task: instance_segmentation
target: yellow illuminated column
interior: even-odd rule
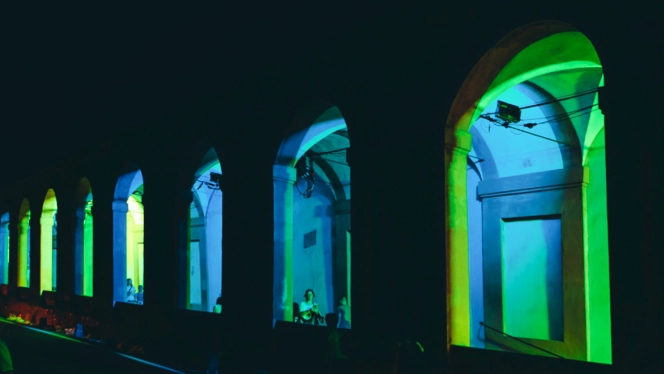
[[[55,210],[43,210],[40,222],[41,227],[40,264],[40,292],[45,291],[52,291],[53,287],[53,247],[53,227]]]
[[[293,263],[293,186],[296,179],[296,170],[291,167],[276,165],[273,168],[274,202],[274,264],[273,303],[274,307],[273,318],[277,320],[293,321]]]
[[[18,236],[19,240],[18,251],[18,264],[17,283],[19,287],[28,287],[27,273],[28,261],[29,225],[30,216],[29,213],[24,217],[22,217],[18,225]]]
[[[467,197],[467,156],[471,147],[471,135],[465,131],[446,128],[445,135],[445,155],[444,159],[446,175],[445,192],[445,205],[447,276],[448,340],[451,345],[470,346],[470,299],[469,276],[468,218]]]

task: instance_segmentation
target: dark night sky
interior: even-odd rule
[[[186,108],[206,98],[230,92],[245,95],[280,66],[287,66],[304,52],[329,41],[334,41],[381,22],[386,22],[418,12],[440,18],[444,22],[457,22],[470,33],[474,22],[492,22],[497,41],[511,26],[502,26],[501,17],[518,17],[524,24],[542,17],[532,4],[496,14],[497,8],[476,3],[445,5],[436,12],[438,2],[424,2],[418,11],[412,4],[407,9],[390,2],[378,5],[344,1],[245,4],[187,7],[97,5],[54,7],[19,5],[19,9],[3,6],[0,10],[0,124],[0,145],[5,173],[0,176],[0,187],[26,172],[19,161],[48,165],[47,154],[64,149],[72,157],[79,157],[96,143],[89,141],[93,136],[121,134],[174,113],[175,108]],[[551,17],[573,22],[601,9],[585,5],[576,5],[573,12],[561,5],[546,10]],[[477,59],[492,45],[474,45],[466,48],[471,59]],[[613,9],[610,14],[620,14],[619,9]],[[450,7],[464,8],[460,13]]]
[[[362,7],[329,2],[316,2],[315,7],[307,4],[256,4],[177,8],[97,6],[77,7],[2,9],[0,92],[0,148],[3,155],[5,173],[0,178],[0,186],[25,173],[18,160],[47,165],[49,161],[45,156],[57,149],[66,149],[70,156],[78,157],[92,144],[89,140],[98,134],[123,133],[150,121],[158,121],[176,108],[186,108],[200,100],[231,90],[242,91],[256,85],[285,56],[294,56],[321,41],[335,39],[337,34],[351,32],[358,25],[391,11],[385,6]],[[250,77],[237,71],[253,71]],[[26,135],[31,135],[31,141],[26,142]]]

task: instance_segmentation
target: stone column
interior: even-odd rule
[[[462,130],[458,130],[448,127],[445,131],[445,141],[444,164],[446,177],[445,184],[445,207],[446,249],[448,284],[448,336],[451,344],[466,346],[470,346],[470,293],[468,247],[468,219],[467,196],[467,156],[471,148],[471,134]]]
[[[112,202],[113,220],[113,272],[112,276],[113,292],[113,304],[118,301],[124,302],[126,298],[126,260],[127,218],[128,206],[126,200],[121,199],[117,199]]]
[[[190,207],[193,200],[193,192],[190,190],[181,190],[176,201],[176,214],[178,235],[177,242],[177,263],[178,273],[177,296],[177,304],[179,309],[186,309],[189,304],[189,293],[188,289],[189,283],[189,245],[190,237],[189,224]]]
[[[0,283],[8,283],[9,281],[8,275],[9,269],[7,261],[9,258],[9,229],[8,231],[9,222],[0,221],[0,253],[3,257],[1,260],[3,264],[0,268]],[[7,276],[7,282],[4,281]]]
[[[84,245],[84,236],[86,212],[83,207],[77,207],[75,212],[74,221],[74,294],[85,294],[84,289],[84,256],[85,252]]]
[[[94,247],[93,243],[94,237],[93,233],[94,225],[91,207],[85,211],[85,217],[82,223],[83,239],[82,248],[83,252],[82,261],[83,268],[82,289],[83,295],[88,296],[93,296],[93,267]]]
[[[332,307],[338,306],[339,301],[342,296],[346,296],[350,305],[350,291],[351,286],[348,280],[348,276],[351,270],[349,266],[349,261],[350,253],[348,252],[347,233],[350,229],[351,221],[351,200],[343,200],[341,201],[336,201],[334,205],[335,217],[335,236],[333,256],[333,271],[334,303]]]
[[[291,321],[293,320],[293,245],[293,188],[296,177],[296,169],[287,166],[275,165],[273,169],[274,203],[274,259],[273,302],[273,319]]]
[[[28,278],[27,269],[28,265],[29,237],[29,215],[20,220],[17,227],[18,231],[18,250],[17,273],[17,287],[28,287]]]

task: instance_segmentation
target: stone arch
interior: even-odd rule
[[[187,236],[185,254],[181,257],[186,266],[182,266],[182,273],[180,283],[184,291],[180,303],[184,309],[212,312],[218,298],[222,293],[222,249],[223,193],[222,170],[218,154],[214,147],[208,147],[205,152],[201,154],[195,170],[189,180]]]
[[[142,202],[142,197],[144,192],[143,175],[139,167],[133,163],[128,165],[118,179],[114,193],[113,207],[113,287],[114,303],[119,301],[124,302],[128,301],[135,302],[134,298],[127,299],[127,279],[131,278],[135,288],[144,282],[143,277],[143,220],[144,214]]]
[[[274,320],[293,321],[293,305],[299,301],[301,293],[308,288],[316,288],[316,299],[322,311],[334,311],[341,297],[351,300],[350,289],[350,169],[347,160],[350,143],[347,125],[339,108],[328,102],[320,102],[315,104],[291,123],[279,148],[273,169],[274,195],[275,260],[274,277]],[[315,177],[306,182],[302,175],[312,172]]]
[[[90,182],[87,177],[82,177],[79,181],[74,196],[74,202],[73,207],[74,213],[74,293],[80,295],[93,297],[93,217],[92,213],[93,201],[93,196]]]
[[[557,98],[568,93],[562,91],[563,86],[581,94],[580,87],[594,87],[585,99],[575,99],[574,105],[586,103],[597,105],[597,88],[603,85],[601,64],[592,43],[581,33],[568,24],[555,21],[543,21],[521,27],[508,34],[481,58],[467,77],[454,101],[445,126],[445,150],[446,248],[448,283],[448,334],[451,345],[471,345],[471,335],[477,331],[471,309],[472,277],[468,269],[472,267],[469,245],[469,200],[467,178],[468,156],[472,148],[482,146],[473,135],[472,126],[493,101],[516,85],[526,85],[535,96]],[[600,113],[591,109],[584,118],[572,120],[569,110],[559,106],[550,110],[565,112],[568,122],[561,125],[554,137],[572,142],[567,160],[556,173],[541,173],[531,178],[546,178],[546,187],[560,202],[546,210],[558,218],[563,233],[561,283],[561,317],[565,320],[559,337],[537,340],[538,345],[565,357],[610,364],[610,312],[608,296],[608,247],[606,222],[589,225],[588,218],[595,214],[605,217],[606,203],[605,164],[599,165],[603,159],[603,146],[594,146],[595,139],[603,136],[603,120]],[[483,275],[484,323],[493,322],[503,328],[507,319],[505,281],[506,264],[501,265],[507,244],[486,244],[496,242],[486,227],[489,213],[501,217],[502,226],[523,218],[497,202],[502,200],[491,198],[510,194],[498,191],[498,184],[515,183],[515,179],[497,178],[494,184],[486,182],[478,190],[483,200]],[[512,350],[514,345],[485,329],[493,348]],[[589,154],[594,155],[596,173],[603,177],[589,183]],[[525,209],[523,214],[539,218],[543,211]],[[541,196],[524,190],[522,196]],[[562,187],[553,187],[554,179],[559,180]],[[542,354],[534,350],[520,350],[527,353]],[[577,229],[569,228],[572,221]],[[589,197],[592,189],[595,196]]]

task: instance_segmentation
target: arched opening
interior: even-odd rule
[[[113,204],[113,228],[114,246],[113,250],[114,266],[113,282],[114,286],[114,302],[138,303],[142,295],[138,292],[144,288],[144,254],[143,250],[144,242],[144,211],[142,200],[144,192],[143,177],[141,171],[136,167],[119,178],[116,186]]]
[[[446,127],[446,157],[447,237],[450,344],[550,356],[555,356],[611,364],[611,336],[608,261],[608,236],[606,214],[606,176],[603,117],[598,107],[598,90],[603,84],[602,68],[593,46],[586,37],[568,25],[556,22],[542,22],[516,30],[508,35],[483,57],[467,78],[453,105]]]
[[[93,218],[92,214],[93,200],[92,192],[89,180],[83,176],[79,182],[74,199],[74,210],[75,214],[74,221],[74,294],[93,297]]]
[[[40,257],[40,292],[47,291],[56,291],[57,283],[57,218],[57,200],[53,189],[49,189],[46,194],[43,205],[40,221],[41,234]]]
[[[222,201],[223,195],[220,184],[222,172],[217,154],[212,147],[205,154],[198,169],[195,174],[192,186],[193,200],[190,205],[189,224],[189,234],[187,260],[188,275],[183,280],[186,284],[186,299],[185,308],[191,310],[213,312],[218,298],[222,295]],[[221,312],[218,306],[216,312]]]
[[[9,268],[9,246],[10,234],[9,225],[10,219],[9,212],[6,212],[0,215],[0,261],[2,261],[0,268],[0,281],[3,284],[8,284],[9,280],[8,278]]]
[[[19,211],[17,228],[18,234],[18,258],[17,285],[20,287],[30,287],[30,206],[28,200],[24,198]]]
[[[273,171],[274,189],[274,304],[273,315],[275,320],[315,323],[308,312],[312,303],[305,300],[306,289],[312,289],[315,295],[313,303],[317,304],[318,314],[336,313],[340,315],[339,327],[351,328],[350,307],[351,303],[350,254],[350,167],[348,161],[350,145],[347,126],[343,117],[337,107],[324,107],[308,119],[303,118],[295,123],[281,145]]]

